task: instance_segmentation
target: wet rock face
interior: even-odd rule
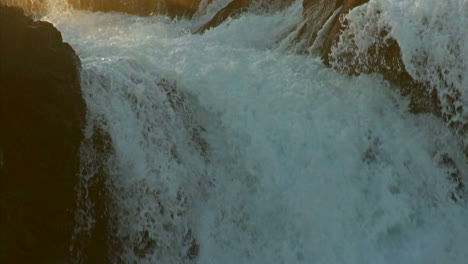
[[[299,24],[296,30],[296,35],[293,41],[297,44],[295,50],[300,53],[307,52],[315,43],[317,39],[319,31],[326,30],[326,35],[323,40],[319,40],[322,42],[317,48],[327,65],[329,59],[328,57],[332,46],[338,41],[341,31],[344,27],[341,18],[345,15],[352,9],[369,1],[370,0],[303,0],[303,22]]]
[[[369,25],[358,25],[349,23],[346,19],[335,18],[320,52],[324,63],[343,73],[355,75],[373,73],[378,73],[398,87],[401,94],[409,99],[409,111],[415,114],[430,113],[443,119],[458,134],[465,138],[468,134],[468,124],[463,116],[463,107],[460,103],[460,93],[456,87],[451,87],[449,83],[445,81],[443,75],[438,76],[440,82],[435,85],[424,79],[417,79],[409,73],[402,57],[402,53],[399,43],[390,34],[391,30],[390,26],[373,27],[370,23],[378,21],[381,13],[375,12],[369,15]],[[344,1],[340,16],[344,16],[354,8],[367,1]],[[364,48],[357,42],[364,36],[372,40],[368,46]],[[365,17],[365,7],[357,11]],[[468,148],[465,141],[465,151],[468,155]],[[420,66],[424,66],[424,61]]]
[[[354,75],[374,73],[379,73],[387,80],[396,85],[399,89],[401,94],[409,99],[409,111],[416,114],[430,113],[444,120],[461,139],[461,144],[466,157],[468,157],[468,145],[466,140],[468,133],[468,123],[463,115],[464,107],[461,103],[461,92],[444,80],[444,75],[440,74],[439,83],[435,86],[428,82],[415,79],[407,70],[405,63],[403,62],[401,49],[399,43],[389,33],[392,28],[386,27],[371,29],[364,25],[352,25],[343,17],[355,8],[368,2],[368,0],[338,0],[334,1],[314,0],[304,0],[303,22],[297,27],[293,45],[297,52],[315,52],[322,57],[325,64],[344,74]],[[356,40],[363,36],[372,39],[372,43],[364,49],[360,47]],[[378,20],[379,12],[376,12],[370,19],[371,21]],[[322,39],[318,39],[318,34],[322,29]],[[336,16],[332,17],[333,12]]]
[[[401,95],[405,96],[409,98],[409,111],[415,114],[430,113],[440,117],[442,116],[441,108],[441,104],[438,98],[436,89],[429,89],[426,84],[416,81],[407,71],[404,63],[401,57],[401,50],[396,40],[392,38],[387,38],[387,32],[380,32],[379,36],[375,36],[376,43],[368,48],[364,55],[357,52],[341,53],[332,57],[330,56],[332,47],[328,47],[323,56],[324,62],[328,65],[343,73],[354,75],[375,73],[379,73],[387,80],[399,87]],[[338,45],[347,45],[351,48],[353,44],[344,39],[344,43]]]
[[[21,9],[0,5],[0,145],[2,159],[0,170],[0,263],[54,263],[68,259],[69,242],[73,226],[74,210],[76,201],[74,188],[78,178],[79,162],[79,152],[85,115],[85,104],[80,93],[79,60],[72,48],[62,41],[61,33],[48,22],[35,22],[24,15]]]
[[[303,22],[299,24],[294,37],[294,42],[295,50],[300,53],[304,52],[314,45],[317,38],[319,32],[324,26],[327,21],[332,15],[338,7],[339,8],[342,4],[342,0],[304,0],[303,5]]]
[[[205,24],[198,29],[197,29],[195,33],[202,33],[208,29],[219,25],[223,22],[228,18],[230,17],[234,18],[239,17],[242,13],[247,11],[252,1],[253,0],[234,0],[227,5],[227,6],[222,9],[210,20]]]
[[[259,1],[245,0],[232,0],[229,4],[216,13],[209,21],[193,32],[196,33],[202,33],[211,28],[218,26],[229,18],[238,18],[242,13],[247,12],[254,3],[260,6],[265,9],[268,9],[269,6],[273,6],[277,9],[282,9],[287,7],[293,3],[293,0],[263,0]]]
[[[345,25],[343,23],[340,18],[341,18],[345,15],[352,9],[365,3],[369,2],[369,0],[337,0],[335,5],[337,9],[341,5],[342,9],[334,19],[331,26],[330,30],[324,43],[322,49],[323,59],[327,65],[329,59],[328,57],[331,50],[332,45],[338,40],[340,33],[343,29]],[[311,1],[317,1],[315,0],[308,0]]]
[[[368,2],[368,0],[336,0],[332,1],[318,0],[304,0],[303,5],[304,10],[303,12],[304,22],[300,24],[295,37],[296,52],[309,52],[311,47],[321,56],[325,64],[334,68],[346,74],[356,75],[364,73],[380,73],[388,80],[400,87],[401,94],[410,98],[410,111],[414,113],[431,113],[441,117],[441,107],[436,91],[429,89],[424,83],[416,82],[407,71],[401,57],[401,50],[396,40],[388,36],[388,31],[376,32],[375,39],[375,44],[368,49],[365,54],[356,53],[357,47],[353,52],[353,48],[352,36],[347,36],[343,35],[347,27],[347,21],[342,18],[354,8]],[[337,45],[346,46],[349,52],[342,52],[339,54],[333,54],[333,47]],[[321,29],[326,31],[322,39],[318,41],[318,34]],[[331,14],[335,14],[334,18]],[[369,32],[365,34],[373,34]]]
[[[390,33],[392,29],[389,25],[372,26],[372,23],[378,23],[380,16],[380,12],[366,13],[366,7],[354,11],[359,15],[370,16],[368,24],[350,23],[346,20],[342,21],[339,32],[323,51],[322,57],[325,63],[341,72],[349,74],[374,73],[380,73],[383,77],[399,87],[401,94],[409,98],[409,111],[416,114],[425,113],[430,113],[444,120],[453,131],[460,136],[466,157],[468,158],[468,118],[465,111],[466,107],[462,100],[463,89],[462,85],[457,85],[450,80],[445,73],[452,71],[451,66],[436,65],[428,62],[424,55],[420,56],[420,61],[414,62],[405,65],[402,58],[402,51],[398,42]],[[432,77],[420,77],[418,73],[414,71],[410,74],[407,69],[411,68],[430,69]],[[359,39],[365,36],[372,40],[365,48],[360,47]],[[330,32],[330,38],[334,33]]]

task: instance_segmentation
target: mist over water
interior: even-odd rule
[[[450,154],[463,176],[468,173],[459,138],[440,120],[430,115],[413,115],[408,112],[408,100],[400,96],[397,89],[377,75],[344,76],[326,67],[314,56],[290,54],[278,38],[299,22],[302,10],[301,0],[284,11],[259,14],[246,13],[200,35],[191,35],[191,29],[225,2],[221,0],[192,20],[171,20],[164,16],[141,17],[116,13],[76,11],[52,13],[46,18],[61,30],[65,40],[76,50],[82,61],[82,87],[88,107],[87,137],[90,141],[97,127],[110,136],[111,150],[107,157],[95,157],[91,142],[83,145],[83,170],[80,201],[83,218],[76,229],[83,233],[93,228],[92,204],[86,194],[87,183],[94,177],[93,165],[98,159],[109,175],[105,185],[110,194],[109,213],[113,218],[111,255],[116,263],[227,263],[465,263],[468,258],[468,212],[465,201],[450,199],[456,184],[450,180],[451,169],[440,163],[444,153]],[[462,91],[462,103],[466,104],[466,56],[467,52],[466,1],[449,1],[453,4],[441,9],[431,1],[370,1],[369,6],[383,5],[383,21],[392,25],[410,72],[431,82],[430,67],[425,73],[410,63],[424,51],[433,66],[447,69],[447,78]],[[429,53],[438,40],[452,39],[445,35],[448,24],[459,41],[456,56],[448,51],[439,57],[446,60],[439,64],[437,54]],[[426,24],[435,27],[403,27],[410,17],[417,19],[421,12],[432,14]],[[194,137],[197,132],[207,143],[206,151]],[[408,29],[421,33],[422,38],[409,39]],[[167,88],[175,93],[176,105]],[[196,247],[197,257],[189,257]],[[408,15],[395,15],[406,10]]]

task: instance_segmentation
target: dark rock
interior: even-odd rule
[[[73,227],[74,211],[76,200],[74,188],[78,178],[80,144],[83,137],[82,132],[85,116],[85,106],[80,89],[79,60],[72,48],[62,41],[61,33],[49,23],[40,21],[36,22],[24,15],[20,8],[7,7],[0,5],[0,146],[3,158],[0,170],[0,263],[54,263],[67,260],[69,243]]]
[[[74,263],[112,263],[110,252],[113,243],[112,238],[112,229],[114,221],[111,215],[109,205],[112,202],[110,197],[109,190],[108,173],[106,165],[109,159],[113,154],[112,141],[109,134],[102,127],[106,124],[103,120],[98,118],[93,124],[92,131],[92,135],[88,135],[82,142],[82,150],[88,157],[82,158],[81,181],[76,188],[78,193],[76,221],[71,244],[71,253]]]

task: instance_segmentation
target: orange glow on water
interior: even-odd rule
[[[202,0],[127,0],[123,1],[109,0],[0,0],[0,2],[8,5],[21,7],[27,14],[31,14],[37,16],[41,16],[46,14],[52,10],[65,10],[71,7],[72,8],[95,11],[114,11],[140,15],[162,14],[166,14],[172,17],[177,16],[192,16],[197,10]]]

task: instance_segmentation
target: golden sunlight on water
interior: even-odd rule
[[[61,12],[68,9],[72,5],[71,1],[75,1],[79,2],[81,0],[0,0],[0,3],[6,4],[8,6],[15,6],[19,7],[23,9],[27,15],[30,15],[34,17],[39,18],[51,13],[52,12]]]
[[[206,1],[198,0],[126,0],[122,1],[108,0],[0,0],[3,3],[7,5],[17,6],[23,8],[27,14],[32,14],[37,16],[41,16],[52,10],[63,9],[70,6],[74,8],[95,11],[112,11],[123,12],[133,14],[145,15],[156,14],[166,14],[172,17],[179,16],[186,16],[190,17],[195,13],[202,2],[206,4],[212,1],[210,0]]]
[[[44,4],[45,0],[0,0],[1,3],[12,6],[16,6],[20,7],[24,9],[26,13],[31,14],[37,14],[42,13],[45,11]]]

